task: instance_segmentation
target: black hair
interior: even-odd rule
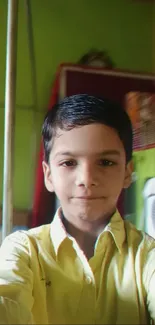
[[[92,96],[85,94],[77,94],[65,98],[55,105],[48,112],[45,117],[42,129],[42,133],[44,150],[44,158],[46,162],[48,162],[52,144],[52,140],[56,134],[57,129],[59,128],[63,130],[70,130],[76,127],[97,123],[103,124],[111,127],[116,130],[123,144],[125,150],[127,163],[131,160],[132,156],[132,143],[133,139],[132,132],[132,127],[131,122],[126,112],[121,105],[108,99],[103,99],[98,97]]]

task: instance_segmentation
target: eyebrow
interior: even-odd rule
[[[109,155],[120,156],[120,152],[117,150],[107,150],[100,152],[94,154],[100,156]],[[68,156],[77,157],[75,156],[79,155],[81,154],[77,154],[73,152],[65,151],[67,152],[59,152],[55,154],[54,158],[56,158],[58,156]]]

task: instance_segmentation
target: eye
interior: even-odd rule
[[[107,159],[101,159],[99,163],[101,166],[108,167],[115,165],[115,162],[113,162]]]
[[[76,166],[76,161],[72,160],[68,160],[63,162],[62,161],[61,166],[66,167],[72,167]]]

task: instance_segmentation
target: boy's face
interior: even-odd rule
[[[78,227],[83,230],[86,225],[105,222],[106,218],[113,214],[116,208],[118,198],[122,190],[130,185],[131,179],[132,166],[131,161],[126,167],[126,159],[123,145],[116,131],[108,126],[101,124],[93,124],[75,128],[69,131],[61,130],[57,130],[57,135],[54,139],[49,161],[49,165],[43,162],[44,175],[45,179],[45,185],[50,192],[54,191],[60,201],[63,212],[67,220]]]

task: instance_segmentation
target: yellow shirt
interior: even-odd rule
[[[155,240],[139,231],[130,223],[122,220],[118,212],[113,215],[110,222],[98,238],[94,250],[94,256],[88,261],[74,239],[67,235],[60,218],[60,210],[58,210],[51,224],[32,229],[28,231],[19,231],[8,236],[4,241],[0,250],[0,324],[28,324],[32,323],[39,324],[149,324],[149,315],[155,321]]]

